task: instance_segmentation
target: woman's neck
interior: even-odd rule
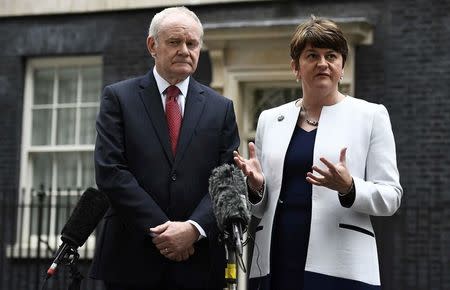
[[[317,94],[308,94],[307,92],[303,92],[303,107],[312,113],[317,112],[321,113],[320,112],[323,106],[328,106],[333,105],[341,101],[345,96],[339,92],[338,91],[334,91],[333,93],[327,95]]]

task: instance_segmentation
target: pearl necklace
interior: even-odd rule
[[[317,121],[309,120],[308,118],[307,111],[303,106],[303,101],[301,105],[301,110],[305,112],[305,119],[306,123],[312,126],[317,127],[318,127],[319,122]]]

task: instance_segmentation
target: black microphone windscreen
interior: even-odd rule
[[[230,231],[231,223],[236,222],[240,223],[244,228],[248,225],[251,215],[249,209],[247,186],[242,171],[233,165],[225,164],[214,169],[209,179],[209,192],[211,197],[213,210],[216,217],[218,226],[221,231]]]
[[[61,241],[80,247],[85,243],[87,239],[94,230],[104,215],[109,206],[109,202],[107,196],[102,192],[93,188],[88,188],[82,195],[79,200],[67,222],[61,232]]]

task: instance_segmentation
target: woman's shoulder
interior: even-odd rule
[[[347,100],[346,99],[348,105],[347,108],[349,110],[356,110],[360,112],[373,113],[381,110],[385,107],[381,104],[377,104],[377,103],[370,102],[362,98],[359,98],[351,96],[346,96]]]
[[[276,107],[270,108],[265,110],[260,114],[271,115],[278,114],[296,109],[296,105],[294,104],[299,100],[296,100],[289,102]]]

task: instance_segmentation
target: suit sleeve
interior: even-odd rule
[[[371,215],[378,216],[384,216],[393,215],[400,206],[403,191],[399,181],[399,173],[397,167],[395,143],[388,112],[383,105],[378,105],[373,119],[371,136],[370,137],[370,145],[366,163],[366,175],[365,180],[358,178],[354,178],[356,194],[354,202],[351,208],[357,211]]]
[[[125,145],[124,120],[119,99],[116,95],[113,88],[105,87],[103,94],[100,109],[96,122],[97,134],[95,149],[95,163],[96,181],[99,189],[105,192],[108,196],[114,210],[120,214],[124,221],[143,233],[148,233],[150,227],[156,226],[165,222],[169,219],[147,192],[140,186],[130,170],[129,170],[125,153]]]
[[[218,158],[219,162],[218,167],[224,163],[233,164],[233,151],[238,149],[240,142],[234,109],[232,101],[228,101],[227,105],[225,117],[221,131],[221,140],[219,154]],[[205,231],[207,235],[216,227],[216,220],[212,208],[211,198],[209,193],[206,193],[202,200],[191,215],[190,219],[196,221]]]

